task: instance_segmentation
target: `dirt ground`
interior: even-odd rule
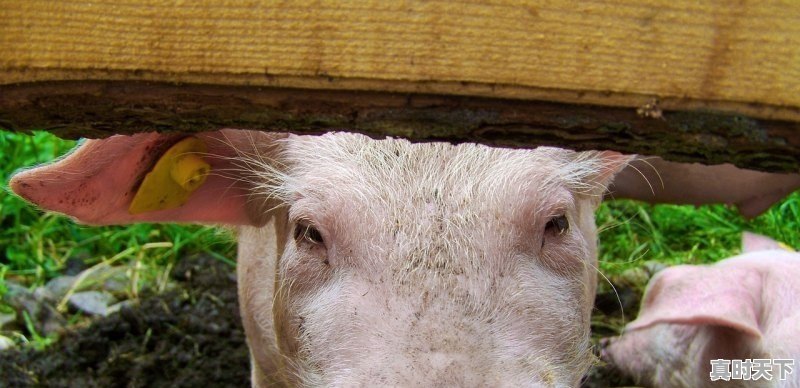
[[[15,387],[37,386],[58,387],[181,387],[246,386],[249,381],[249,360],[243,332],[239,319],[234,272],[232,268],[210,257],[183,259],[172,273],[182,288],[156,296],[144,297],[139,305],[96,321],[90,326],[65,335],[58,343],[41,352],[30,350],[0,352],[0,385]]]
[[[25,350],[12,350],[0,353],[0,386],[17,387],[39,386],[58,387],[238,387],[249,385],[249,365],[243,330],[240,323],[236,294],[234,269],[209,257],[184,259],[172,273],[180,285],[178,289],[164,294],[142,298],[139,305],[98,320],[89,326],[64,335],[59,342],[43,351]],[[612,325],[604,322],[619,318],[619,304],[613,296],[601,293],[598,298],[593,339],[613,334]],[[631,385],[614,371],[601,365],[593,369],[582,386],[588,388]],[[638,300],[630,302],[623,298],[623,304],[638,304]]]

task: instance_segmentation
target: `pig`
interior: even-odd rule
[[[607,340],[600,356],[642,385],[658,387],[709,387],[718,386],[767,387],[800,387],[800,299],[800,254],[785,250],[783,245],[767,237],[746,233],[743,237],[744,254],[704,266],[682,265],[668,268],[657,274],[648,284],[639,317],[627,326],[621,337]],[[752,374],[756,369],[767,369],[772,379],[724,378],[726,371],[733,373],[732,365],[722,366],[712,382],[712,360],[767,360],[768,366],[749,368]],[[782,381],[778,367],[772,363],[772,359],[789,360]]]
[[[531,150],[511,150],[471,144],[414,144],[400,139],[373,140],[361,135],[344,133],[310,136],[224,130],[195,135],[208,149],[199,153],[210,167],[206,181],[180,206],[133,213],[130,207],[160,155],[186,136],[154,133],[87,141],[58,162],[16,174],[9,183],[14,192],[45,209],[64,213],[83,223],[94,225],[150,221],[194,222],[236,225],[239,243],[237,273],[242,317],[251,354],[253,386],[279,384],[313,386],[576,386],[594,359],[589,339],[591,311],[596,287],[596,230],[593,213],[614,174],[624,167],[630,157],[613,152],[575,152],[546,146]]]
[[[764,212],[774,203],[780,200],[800,187],[800,174],[778,173],[769,173],[738,168],[731,164],[724,164],[707,166],[695,163],[682,163],[667,161],[659,157],[646,156],[638,156],[615,177],[608,194],[616,199],[627,198],[656,203],[688,204],[697,205],[720,203],[734,205],[744,217],[753,218]]]
[[[635,157],[607,151],[578,152],[546,147],[512,150],[471,144],[415,143],[397,139],[374,140],[361,135],[345,133],[308,136],[227,129],[191,135],[148,133],[87,141],[62,160],[15,174],[9,185],[15,193],[47,210],[64,213],[85,224],[98,225],[140,222],[186,222],[226,225],[236,229],[239,242],[237,268],[240,309],[251,356],[253,386],[283,385],[320,386],[576,386],[594,359],[589,341],[590,317],[596,287],[597,235],[593,212],[615,176]],[[167,170],[160,168],[169,153],[187,140],[201,145],[179,154]],[[178,158],[189,157],[202,179],[187,173]],[[679,176],[671,183],[691,188],[691,175]],[[620,186],[623,193],[639,193],[632,181]],[[153,183],[154,175],[168,180]]]

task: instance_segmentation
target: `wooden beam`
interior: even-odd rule
[[[800,122],[758,120],[738,115],[703,112],[643,111],[634,109],[535,101],[456,96],[354,91],[274,88],[246,86],[183,85],[126,81],[65,81],[0,86],[0,128],[14,130],[45,129],[64,137],[97,137],[145,131],[196,131],[237,128],[313,133],[341,129],[356,131],[375,137],[394,136],[420,141],[478,142],[511,147],[531,147],[539,145],[556,145],[576,149],[612,149],[624,152],[663,156],[671,160],[710,163],[733,162],[740,166],[771,171],[796,171],[800,166]]]
[[[0,84],[65,80],[132,80],[325,89],[428,93],[539,100],[612,106],[640,107],[657,97],[663,109],[709,109],[731,111],[757,118],[800,121],[800,2],[771,0],[759,1],[630,0],[550,1],[497,0],[478,2],[424,1],[330,1],[200,0],[181,2],[154,0],[0,0]]]
[[[741,166],[777,171],[798,170],[800,147],[800,2],[762,1],[747,2],[676,0],[517,1],[497,0],[478,2],[422,1],[333,1],[199,0],[179,3],[154,0],[0,0],[0,127],[17,130],[48,129],[64,136],[96,136],[152,130],[199,130],[231,127],[302,132],[347,129],[378,136],[402,136],[417,140],[475,141],[504,146],[560,145],[578,149],[601,148],[664,156],[673,160],[713,163],[731,161]]]

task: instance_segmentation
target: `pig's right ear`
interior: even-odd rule
[[[625,329],[632,330],[646,328],[659,323],[706,325],[727,327],[755,337],[760,337],[762,333],[759,328],[759,313],[762,307],[761,302],[762,278],[757,272],[744,269],[684,265],[668,268],[658,273],[653,279],[646,290],[639,317]]]
[[[10,187],[18,195],[44,209],[66,214],[82,223],[95,225],[124,224],[139,222],[181,222],[238,225],[260,225],[266,220],[263,214],[255,214],[248,178],[237,157],[244,154],[257,155],[262,160],[269,160],[277,154],[284,134],[228,130],[189,135],[147,133],[130,136],[115,136],[100,140],[88,140],[63,158],[53,163],[20,172],[11,178]]]
[[[767,250],[782,250],[794,252],[793,248],[785,244],[763,235],[758,234],[745,231],[742,235],[742,252],[753,252]]]

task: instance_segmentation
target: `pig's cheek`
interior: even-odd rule
[[[588,265],[589,261],[589,252],[585,249],[585,245],[579,241],[579,235],[571,231],[569,235],[555,241],[550,241],[543,247],[538,256],[539,261],[543,267],[559,276],[569,278],[584,279],[590,269]]]
[[[291,297],[304,295],[325,285],[330,281],[333,269],[330,261],[324,249],[317,249],[305,250],[293,245],[288,248],[283,260],[280,270],[280,275],[282,282],[288,286]]]
[[[278,272],[278,282],[273,312],[279,347],[283,355],[291,358],[295,357],[300,345],[298,340],[304,331],[305,318],[298,313],[302,308],[303,301],[311,294],[331,281],[332,273],[330,265],[325,263],[323,258],[318,255],[298,250],[295,244],[290,241],[282,258]]]

